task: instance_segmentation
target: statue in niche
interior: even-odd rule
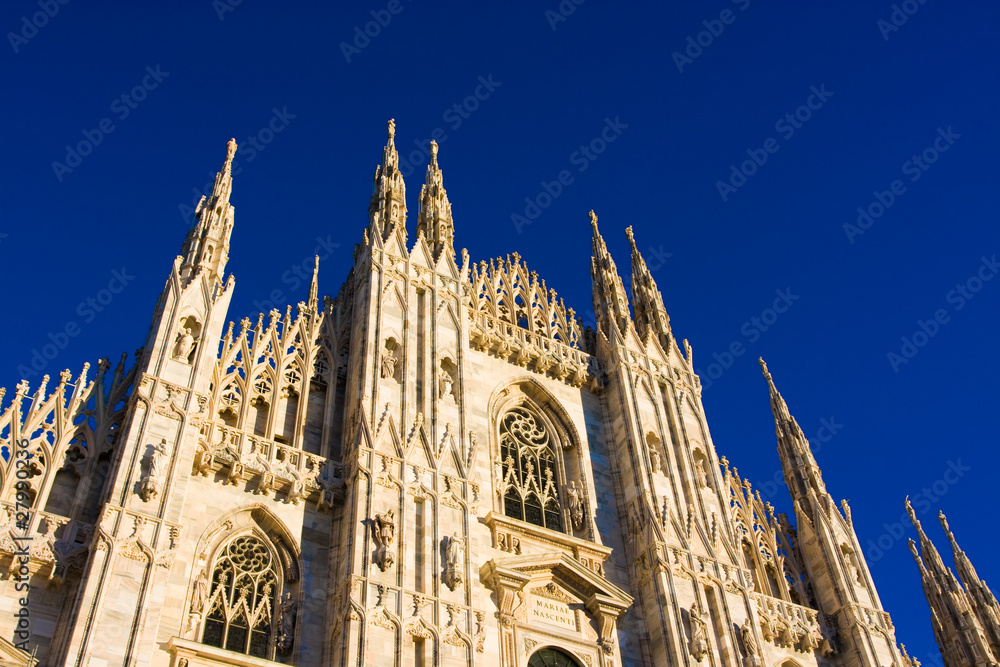
[[[748,616],[741,628],[741,637],[747,658],[746,663],[749,667],[757,667],[760,665],[759,650],[754,634],[750,619]]]
[[[651,443],[649,445],[649,453],[651,461],[652,472],[656,473],[660,471],[661,464],[659,452],[655,444]]]
[[[381,376],[384,379],[394,379],[395,371],[397,360],[392,350],[387,348],[384,353],[382,361]]]
[[[571,481],[567,490],[568,501],[573,525],[576,529],[580,529],[583,525],[584,513],[583,503],[581,495],[581,490],[577,485],[575,481]]]
[[[456,533],[451,536],[446,538],[446,556],[445,573],[443,581],[453,591],[462,583],[463,557],[465,545],[465,540]]]
[[[374,529],[374,537],[378,546],[375,555],[375,562],[383,572],[394,564],[394,556],[391,549],[394,539],[396,529],[394,519],[394,511],[391,509],[384,514],[376,514],[373,521]]]
[[[708,478],[703,459],[699,458],[695,460],[695,474],[700,488],[708,488]]]
[[[294,639],[294,629],[296,613],[296,605],[292,597],[291,592],[286,592],[281,598],[279,604],[279,631],[277,645],[278,650],[283,654],[288,654],[292,647]]]
[[[182,333],[178,336],[173,353],[173,359],[184,363],[188,363],[196,344],[191,327],[185,327]]]
[[[167,456],[167,444],[165,439],[162,439],[160,443],[153,447],[153,450],[150,455],[147,470],[147,474],[141,479],[140,484],[139,494],[143,501],[147,502],[157,496],[160,490],[159,477],[164,464],[164,460]]]
[[[453,385],[453,379],[450,373],[442,367],[439,376],[439,385],[440,399],[453,398],[453,393],[452,389]]]
[[[707,630],[707,625],[700,607],[697,603],[690,608],[688,615],[691,639],[690,646],[691,655],[700,662],[708,651]]]

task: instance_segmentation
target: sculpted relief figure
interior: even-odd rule
[[[383,572],[394,564],[394,556],[391,548],[393,544],[396,530],[394,519],[394,511],[391,509],[384,514],[376,514],[373,521],[374,529],[374,538],[378,546],[375,553],[375,562]]]
[[[196,343],[195,339],[192,334],[192,329],[189,327],[185,327],[180,335],[179,335],[173,351],[173,359],[182,362],[187,363],[194,348]]]
[[[752,625],[749,616],[744,622],[741,628],[741,637],[746,655],[746,664],[750,667],[757,667],[760,665],[759,650],[753,631]]]
[[[141,478],[140,485],[139,494],[143,501],[147,502],[157,496],[160,490],[159,478],[161,474],[168,453],[166,440],[162,439],[160,443],[154,446],[149,458],[146,476]]]
[[[580,490],[575,481],[571,481],[567,490],[567,494],[572,522],[576,529],[580,529],[583,525],[584,513],[583,503]]]
[[[383,355],[381,373],[381,377],[384,379],[394,379],[395,371],[397,360],[392,350],[386,349]]]
[[[690,651],[692,656],[699,662],[702,660],[708,649],[707,632],[707,625],[699,605],[695,604],[689,609],[689,626],[691,638],[690,645]]]
[[[279,609],[279,630],[277,647],[282,654],[288,654],[292,647],[294,639],[294,630],[296,611],[296,605],[292,597],[291,592],[287,592],[280,598]]]
[[[446,558],[444,582],[453,592],[462,582],[463,557],[465,545],[465,540],[459,536],[456,532],[450,537],[446,538],[447,542],[446,547]]]
[[[452,389],[453,385],[453,380],[451,374],[446,370],[442,368],[439,375],[440,398],[443,399],[449,397],[453,397],[453,393]]]

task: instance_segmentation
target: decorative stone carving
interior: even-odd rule
[[[761,663],[759,648],[755,637],[749,615],[741,627],[741,637],[746,658],[746,663],[747,667],[760,667]]]
[[[570,510],[571,518],[574,528],[579,529],[583,528],[584,514],[584,506],[581,494],[581,490],[577,485],[575,481],[571,481],[567,490],[568,505]]]
[[[699,604],[695,603],[689,610],[688,615],[690,638],[689,650],[692,656],[699,662],[704,658],[709,648],[708,642],[707,625]]]
[[[288,655],[291,650],[294,639],[294,629],[296,617],[296,604],[292,597],[291,592],[285,592],[280,601],[279,606],[279,623],[277,643],[278,651],[284,655]]]
[[[173,350],[173,359],[185,363],[189,363],[191,355],[195,348],[196,344],[196,340],[192,334],[192,329],[189,327],[185,327],[178,337]]]
[[[450,537],[445,538],[446,542],[446,559],[443,582],[453,591],[464,582],[462,572],[464,568],[464,561],[463,557],[465,546],[465,540],[455,533]]]
[[[153,450],[150,454],[147,466],[147,472],[140,482],[139,495],[145,503],[157,497],[161,489],[159,479],[166,459],[168,455],[166,439],[162,439],[160,443],[154,446]]]
[[[383,572],[394,564],[394,555],[392,549],[396,529],[393,510],[389,509],[385,514],[376,514],[373,523],[374,528],[373,536],[377,546],[374,561]]]
[[[453,389],[454,380],[451,375],[446,369],[442,368],[439,373],[439,398],[443,400],[447,398],[454,398]]]
[[[661,468],[660,454],[657,447],[654,443],[649,443],[649,453],[651,464],[652,472],[655,473],[659,472]]]
[[[708,488],[709,485],[707,473],[705,469],[704,461],[699,458],[695,460],[695,475],[700,488]]]
[[[381,368],[381,377],[384,379],[395,379],[395,368],[397,360],[392,350],[387,348],[383,353]]]

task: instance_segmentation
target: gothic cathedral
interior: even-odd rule
[[[795,508],[794,523],[763,500],[712,445],[688,342],[675,340],[661,296],[631,234],[632,304],[591,212],[594,329],[583,330],[575,313],[516,255],[477,264],[455,251],[453,218],[433,142],[413,238],[408,241],[405,190],[391,122],[362,237],[338,296],[319,298],[318,258],[307,300],[239,323],[225,322],[236,279],[225,272],[234,225],[231,166],[235,141],[169,272],[146,341],[133,360],[43,379],[33,391],[22,380],[6,408],[0,391],[1,582],[0,659],[26,665],[35,646],[40,665],[186,667],[214,665],[600,667],[911,666],[877,593],[845,503],[835,504],[805,438],[763,363],[783,471]]]

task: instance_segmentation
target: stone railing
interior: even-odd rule
[[[753,592],[749,596],[756,600],[757,608],[761,631],[765,639],[779,646],[790,647],[803,652],[811,652],[818,649],[824,654],[832,652],[832,646],[828,636],[824,633],[818,618],[819,612],[814,609],[776,598]]]
[[[582,350],[562,342],[509,323],[500,321],[483,312],[470,311],[470,344],[477,350],[488,353],[543,375],[548,374],[575,387],[580,387],[586,384],[596,385],[598,370],[596,359]]]
[[[315,499],[321,509],[326,509],[342,496],[344,485],[342,465],[330,462],[324,457],[281,443],[216,423],[207,438],[213,443],[207,450],[202,446],[195,460],[194,473],[206,476],[223,470],[222,483],[237,486],[244,481],[250,481],[255,493],[266,496],[283,491],[290,503],[299,504],[306,499]]]

